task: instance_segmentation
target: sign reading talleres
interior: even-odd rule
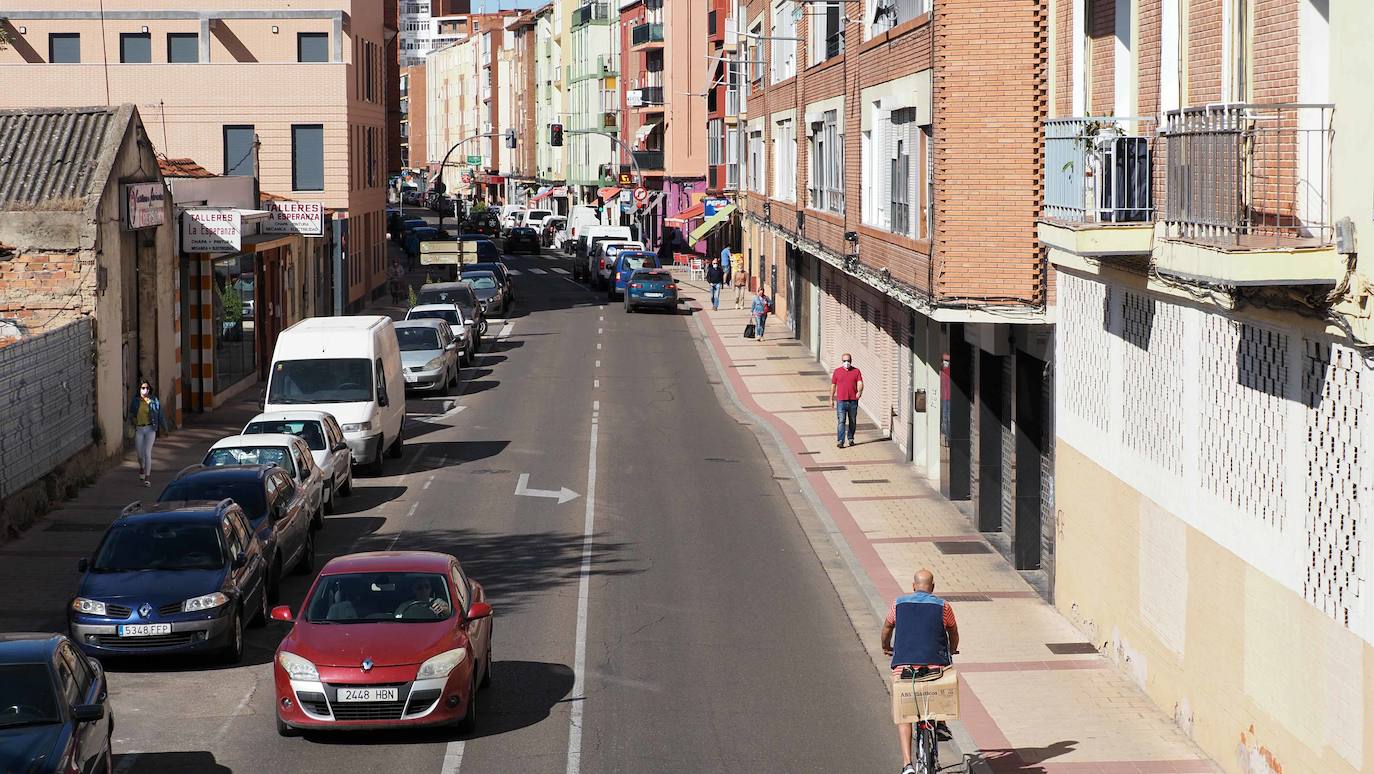
[[[225,253],[240,251],[242,244],[242,217],[240,211],[233,209],[195,209],[186,211],[183,217],[183,250],[189,253]]]
[[[270,201],[268,205],[269,216],[263,223],[261,228],[264,233],[292,233],[307,236],[318,236],[322,235],[323,213],[322,202],[288,201]]]

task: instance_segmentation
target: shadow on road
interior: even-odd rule
[[[361,513],[385,504],[402,496],[407,491],[407,487],[400,486],[365,484],[363,479],[355,472],[353,487],[350,495],[337,497],[334,502],[334,514],[339,515],[347,515]]]
[[[233,774],[231,769],[217,762],[214,755],[207,751],[181,751],[177,752],[146,752],[114,756],[114,771],[124,774]]]

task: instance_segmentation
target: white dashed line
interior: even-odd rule
[[[594,400],[593,403],[593,410],[598,412],[600,407],[599,400]]]
[[[604,329],[602,328],[598,328],[598,335],[602,335],[604,333]]]
[[[595,361],[595,365],[596,369],[601,367],[601,363],[600,359]]]
[[[543,275],[547,273],[545,269],[534,267],[529,269],[530,272],[534,274]]]
[[[600,386],[600,380],[598,379],[594,379],[594,388],[599,388]]]
[[[507,322],[501,329],[498,335],[499,340],[510,336],[513,329],[513,323]]]
[[[602,345],[599,341],[597,344],[597,349],[600,350],[602,349]]]
[[[569,274],[568,270],[560,267],[556,267],[551,270],[558,274],[565,275]]]
[[[430,476],[425,482],[422,487],[422,489],[427,490],[430,488],[434,481],[434,476]]]
[[[521,270],[510,268],[508,268],[507,271],[510,274],[514,276],[518,276],[522,274]]]
[[[456,774],[460,771],[464,752],[465,744],[464,740],[456,740],[448,743],[442,763],[441,768],[441,774]]]

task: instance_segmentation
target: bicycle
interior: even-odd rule
[[[912,723],[913,735],[912,763],[918,774],[936,774],[938,770],[938,754],[937,721],[929,718],[930,696],[918,697],[919,711],[917,720]],[[899,679],[921,682],[939,679],[944,673],[944,669],[939,667],[923,667],[903,667]]]

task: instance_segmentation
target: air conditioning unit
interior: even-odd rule
[[[1097,193],[1099,220],[1105,222],[1145,222],[1152,219],[1151,194],[1151,154],[1148,139],[1143,137],[1115,137],[1106,143],[1102,153],[1101,170]]]

